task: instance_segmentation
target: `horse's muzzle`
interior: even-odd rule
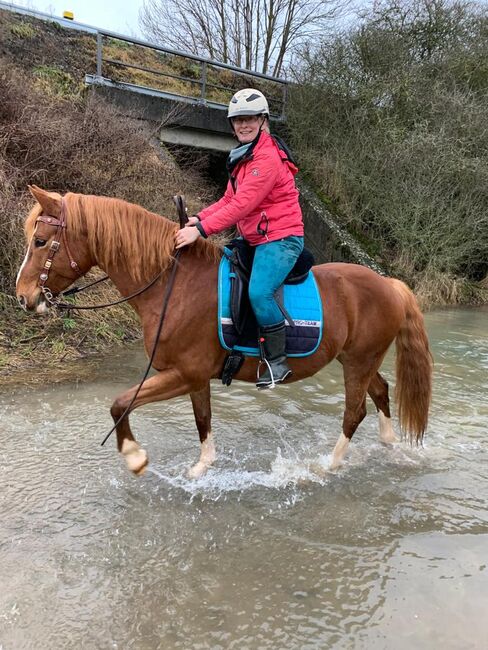
[[[49,306],[41,292],[39,291],[33,299],[29,300],[25,295],[21,294],[17,296],[18,303],[23,310],[27,312],[35,312],[39,314],[46,314],[49,310]]]

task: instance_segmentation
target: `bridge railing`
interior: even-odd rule
[[[229,100],[229,96],[244,86],[257,87],[265,93],[269,101],[272,117],[283,121],[285,117],[288,80],[256,72],[189,53],[179,51],[71,20],[33,9],[19,6],[13,2],[0,0],[0,9],[7,10],[45,20],[56,22],[66,28],[87,32],[96,36],[96,75],[87,75],[88,83],[120,82],[135,90],[180,98],[190,102],[210,105],[215,108],[225,108]],[[130,49],[142,49],[152,54],[139,57],[139,62],[129,59]],[[165,57],[187,62],[187,65],[171,66],[170,62],[164,60]],[[119,58],[103,55],[108,50],[119,54]],[[177,67],[188,70],[189,74],[175,74]],[[146,64],[148,59],[153,61],[155,67]],[[125,46],[126,50],[124,57],[120,55]],[[163,78],[172,82],[162,83]],[[113,47],[118,42],[122,47]],[[156,80],[153,86],[151,79]]]
[[[271,114],[275,119],[284,120],[285,116],[288,82],[284,79],[256,72],[189,53],[183,52],[112,32],[98,29],[97,34],[97,70],[96,75],[100,80],[109,79],[116,83],[128,83],[134,87],[157,93],[162,92],[197,103],[210,104],[216,108],[226,108],[231,94],[246,86],[257,87],[265,93],[269,101]]]

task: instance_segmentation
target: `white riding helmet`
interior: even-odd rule
[[[229,104],[227,117],[230,119],[234,117],[248,115],[265,115],[269,117],[269,110],[268,103],[264,95],[258,90],[250,88],[246,88],[235,93]]]

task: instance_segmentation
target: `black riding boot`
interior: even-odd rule
[[[274,326],[259,327],[259,341],[261,353],[261,361],[260,368],[263,368],[263,372],[257,379],[256,386],[261,389],[272,387],[277,383],[284,381],[292,372],[287,363],[287,359],[285,350],[286,338],[284,321]]]

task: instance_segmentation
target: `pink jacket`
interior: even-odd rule
[[[236,224],[240,234],[252,245],[256,245],[280,239],[292,235],[303,236],[304,230],[301,210],[298,199],[298,191],[295,186],[294,176],[298,171],[294,164],[287,160],[286,153],[280,149],[268,133],[262,132],[250,158],[240,161],[233,171],[234,188],[230,180],[224,195],[220,200],[201,211],[198,215],[201,221],[201,228],[207,236],[217,233]]]

